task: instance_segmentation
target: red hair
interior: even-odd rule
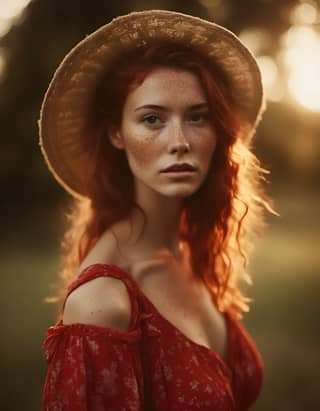
[[[244,296],[240,282],[252,284],[247,268],[248,255],[252,247],[253,240],[264,226],[264,213],[266,209],[272,212],[262,188],[263,175],[268,172],[262,168],[258,160],[252,152],[243,133],[245,121],[241,116],[232,93],[233,89],[227,78],[220,69],[194,50],[174,44],[160,44],[155,46],[132,52],[114,64],[114,68],[108,72],[97,88],[92,101],[88,124],[88,128],[91,132],[95,171],[90,184],[90,198],[80,200],[72,198],[68,215],[69,225],[62,243],[62,265],[60,275],[63,281],[60,296],[60,303],[64,297],[68,283],[74,279],[75,274],[83,259],[105,230],[116,222],[128,216],[133,207],[137,205],[134,200],[133,177],[128,165],[124,151],[114,148],[110,142],[107,133],[108,126],[119,127],[121,122],[122,110],[125,100],[130,91],[139,86],[150,72],[160,66],[189,71],[197,76],[205,92],[209,106],[210,117],[218,136],[217,144],[207,176],[199,190],[185,200],[180,217],[180,244],[187,243],[190,250],[190,261],[193,272],[204,280],[211,292],[216,304],[221,311],[232,310],[241,318],[243,311],[249,311],[248,303],[252,300]]]

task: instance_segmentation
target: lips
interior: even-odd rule
[[[163,172],[174,172],[191,171],[195,171],[195,167],[188,163],[177,163],[170,166],[163,170]]]

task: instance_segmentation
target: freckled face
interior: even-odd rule
[[[165,196],[182,198],[190,195],[197,191],[206,177],[217,140],[214,129],[208,118],[208,107],[205,95],[198,78],[192,72],[161,67],[152,71],[145,79],[142,84],[131,92],[126,99],[123,110],[121,126],[115,138],[111,138],[112,143],[119,148],[125,149],[129,165],[134,177],[136,189],[151,189]],[[178,178],[162,171],[173,163],[186,163],[196,166],[196,171],[188,176]]]

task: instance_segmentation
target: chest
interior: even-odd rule
[[[161,316],[186,337],[191,341],[209,348],[219,355],[224,360],[226,360],[227,346],[227,328],[224,316],[218,311],[214,303],[210,292],[203,282],[195,281],[186,268],[176,264],[156,260],[131,265],[129,271],[144,295],[160,314]]]

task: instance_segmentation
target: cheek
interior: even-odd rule
[[[150,138],[141,138],[141,136],[131,136],[126,142],[126,149],[128,160],[132,168],[136,169],[147,169],[150,165],[155,163],[155,161],[159,156],[159,150],[158,146],[154,140]]]
[[[210,162],[212,157],[214,154],[217,144],[217,139],[215,135],[209,135],[203,142],[203,143],[199,149],[201,153],[201,155],[204,161],[205,161],[208,163]]]

